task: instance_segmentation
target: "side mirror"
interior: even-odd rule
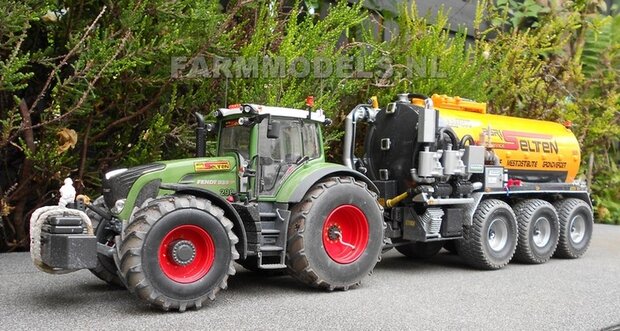
[[[267,138],[272,139],[278,139],[280,134],[281,127],[279,122],[277,122],[269,121],[268,125],[267,134]]]

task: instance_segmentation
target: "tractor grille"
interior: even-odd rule
[[[428,237],[438,236],[441,227],[442,219],[444,213],[442,209],[438,208],[428,208],[425,213],[421,217],[421,221]]]
[[[146,173],[160,170],[165,168],[165,164],[153,163],[149,164],[130,168],[126,171],[109,179],[104,178],[102,184],[104,200],[108,208],[112,208],[117,200],[126,198],[132,186],[139,177]]]

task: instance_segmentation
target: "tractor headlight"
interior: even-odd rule
[[[120,199],[115,202],[114,207],[110,210],[114,213],[117,214],[121,212],[125,206],[126,199]]]

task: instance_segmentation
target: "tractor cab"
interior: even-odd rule
[[[222,157],[232,155],[238,159],[240,179],[239,193],[246,193],[250,196],[274,196],[285,180],[301,166],[308,162],[324,162],[320,124],[325,123],[326,119],[321,110],[314,112],[296,109],[248,104],[245,105],[234,105],[226,109],[220,109],[215,113],[218,120],[218,139],[217,156]]]

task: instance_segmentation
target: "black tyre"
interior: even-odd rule
[[[467,263],[476,268],[487,270],[493,270],[502,268],[509,263],[515,251],[517,244],[517,228],[516,217],[510,206],[501,200],[489,199],[480,202],[480,203],[474,214],[472,225],[468,227],[464,227],[463,234],[463,238],[458,240],[457,245],[457,249],[460,256],[464,258]]]
[[[457,247],[457,240],[447,240],[449,241],[445,241],[443,247],[445,249],[452,254],[458,254]]]
[[[428,259],[434,257],[442,248],[444,243],[440,241],[434,242],[417,242],[410,244],[405,245],[395,246],[396,250],[402,254],[410,258],[419,259]]]
[[[346,290],[361,283],[362,279],[371,273],[380,258],[383,244],[384,225],[381,208],[377,203],[376,194],[368,189],[365,183],[357,181],[350,177],[333,177],[321,181],[308,192],[300,203],[294,206],[288,230],[287,264],[289,271],[295,278],[308,285],[330,291],[336,289]]]
[[[516,261],[534,264],[539,264],[547,262],[551,257],[555,251],[558,243],[559,229],[558,217],[555,209],[552,204],[546,201],[538,199],[529,199],[517,203],[513,208],[517,218],[519,235],[517,248],[514,257]]]
[[[555,209],[557,210],[560,227],[559,242],[556,250],[554,256],[562,258],[578,258],[584,254],[587,250],[591,240],[593,228],[593,214],[590,205],[581,199],[569,198],[554,203]]]
[[[102,280],[115,287],[124,287],[124,286],[119,276],[117,267],[113,258],[99,253],[97,253],[97,265],[94,269],[89,269],[93,274]],[[102,217],[98,214],[87,208],[86,214],[90,219],[95,229],[95,235],[97,238],[97,242],[113,248],[116,246],[115,240],[116,232],[108,228],[108,220],[102,220]],[[94,200],[92,204],[97,207],[107,209],[102,196],[101,196]]]
[[[194,307],[198,309],[209,299],[214,300],[217,293],[222,289],[227,288],[227,278],[235,273],[234,262],[239,256],[234,245],[239,241],[232,231],[233,223],[224,216],[223,211],[208,200],[186,195],[161,197],[151,201],[145,206],[135,212],[123,233],[123,239],[120,248],[120,270],[128,289],[133,293],[150,304],[165,310],[173,309],[181,311]]]

